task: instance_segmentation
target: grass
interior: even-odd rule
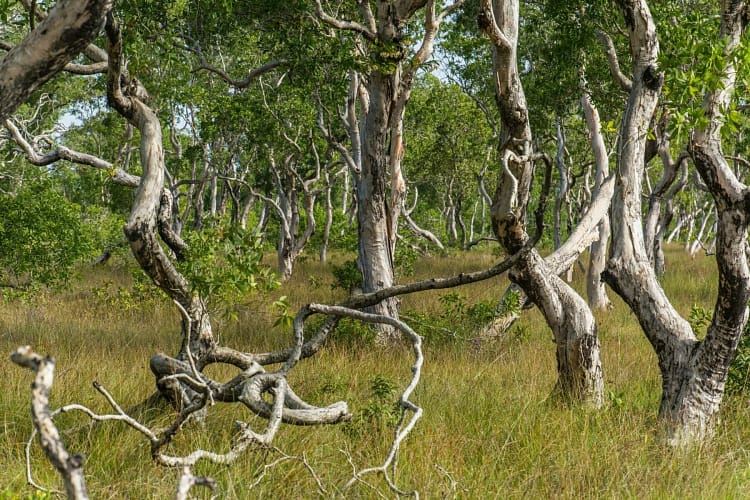
[[[404,298],[401,309],[425,324],[420,329],[426,336],[426,361],[422,381],[413,399],[425,409],[424,417],[402,447],[397,480],[403,488],[417,488],[424,498],[617,497],[676,498],[745,497],[750,485],[750,423],[743,397],[726,401],[715,438],[703,448],[678,453],[661,445],[656,417],[661,388],[655,358],[633,316],[616,296],[613,311],[597,313],[606,385],[611,402],[602,412],[564,407],[549,397],[556,378],[553,342],[538,311],[525,311],[509,336],[495,341],[472,342],[472,326],[446,313],[446,304],[438,299],[448,291],[437,291]],[[274,451],[250,451],[231,467],[199,463],[194,472],[215,477],[221,498],[311,498],[331,496],[350,478],[353,463],[358,469],[382,463],[392,437],[389,413],[393,399],[377,397],[372,390],[374,376],[401,388],[408,380],[411,360],[409,348],[378,348],[362,337],[363,328],[350,324],[317,356],[300,364],[289,378],[294,389],[315,404],[346,400],[356,416],[349,424],[316,428],[282,427],[274,444],[285,453],[305,458],[319,476],[327,492],[322,494],[301,460],[285,460],[269,470],[251,490],[264,465],[282,457]],[[179,344],[178,316],[170,304],[158,299],[141,303],[133,297],[107,302],[120,286],[129,287],[130,275],[115,265],[104,272],[88,270],[72,291],[44,294],[27,301],[0,301],[0,351],[8,353],[23,343],[56,356],[57,366],[52,405],[79,402],[105,412],[106,404],[90,384],[97,379],[126,407],[138,403],[152,393],[154,382],[147,365],[150,355],[157,351],[176,352]],[[93,498],[164,498],[173,496],[178,472],[152,464],[146,441],[124,425],[108,423],[91,427],[80,414],[59,418],[68,450],[85,453],[88,487]],[[28,398],[31,374],[6,362],[0,364],[5,386],[0,403],[0,499],[22,497],[32,493],[25,480],[23,447],[31,429]],[[717,276],[711,258],[690,259],[680,248],[670,246],[667,258],[670,273],[663,282],[679,311],[686,314],[695,303],[711,309]],[[217,320],[216,329],[222,344],[259,351],[288,344],[289,334],[272,328],[274,316],[269,297],[254,299],[237,309],[238,321]],[[170,450],[177,454],[197,447],[223,451],[230,447],[233,420],[264,424],[236,404],[214,407],[205,424],[188,426]],[[331,290],[330,266],[311,261],[302,263],[293,280],[272,295],[286,295],[294,308],[309,301],[334,302],[342,292]],[[437,257],[416,262],[417,277],[485,268],[496,260],[490,254],[472,253],[458,257]],[[466,304],[497,299],[507,285],[504,277],[456,290]],[[37,482],[59,488],[60,480],[35,445],[32,466]],[[369,486],[356,485],[345,496],[359,498],[390,497],[380,477],[368,476]],[[165,426],[173,414],[167,408],[156,408],[135,416],[152,427]],[[232,372],[217,367],[211,374],[228,377]],[[574,287],[583,289],[583,276],[575,276]],[[198,497],[208,497],[207,491],[193,490]],[[447,337],[435,325],[453,331]]]

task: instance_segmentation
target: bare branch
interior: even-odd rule
[[[184,466],[181,473],[177,489],[175,496],[175,500],[189,500],[189,490],[194,486],[204,486],[209,488],[212,492],[216,492],[216,484],[215,480],[209,477],[202,477],[193,475],[190,466]]]
[[[257,78],[271,71],[276,68],[287,64],[286,60],[282,59],[271,61],[253,69],[249,70],[245,78],[241,80],[234,79],[225,71],[209,64],[199,45],[196,41],[186,37],[192,44],[192,46],[183,46],[181,47],[197,55],[199,59],[199,66],[196,70],[205,70],[218,76],[234,88],[246,88]]]
[[[83,472],[83,455],[70,455],[61,440],[60,435],[52,420],[49,405],[49,396],[51,387],[53,383],[55,362],[51,357],[43,357],[33,352],[29,345],[19,348],[11,354],[11,360],[19,366],[30,369],[36,374],[35,380],[32,386],[32,418],[35,430],[39,432],[41,445],[47,457],[63,478],[68,498],[84,500],[88,498]]]
[[[342,489],[346,490],[366,474],[378,472],[382,473],[390,489],[398,495],[406,495],[418,497],[417,491],[405,492],[398,487],[391,476],[396,474],[394,470],[388,470],[393,465],[395,469],[395,462],[402,443],[422,416],[423,409],[409,399],[419,382],[424,359],[422,351],[422,339],[416,332],[403,322],[397,319],[382,315],[372,314],[344,307],[318,304],[312,304],[308,307],[313,312],[343,317],[347,317],[370,323],[384,323],[399,329],[408,336],[412,343],[415,360],[411,368],[412,378],[400,396],[399,403],[402,408],[402,415],[396,428],[395,435],[390,449],[383,464],[379,466],[367,468],[355,473]],[[412,413],[410,418],[405,417],[408,411]]]
[[[621,70],[616,50],[612,38],[605,32],[598,29],[596,34],[599,41],[605,51],[611,73],[614,79],[625,92],[630,92],[632,89],[632,81]]]
[[[38,166],[45,166],[60,160],[65,160],[73,163],[90,166],[108,172],[112,181],[116,184],[128,187],[137,187],[140,181],[140,177],[128,173],[104,159],[85,153],[78,152],[61,145],[54,150],[45,153],[41,153],[34,148],[23,136],[18,127],[9,119],[4,122],[5,127],[10,131],[14,141],[23,149],[29,162]]]

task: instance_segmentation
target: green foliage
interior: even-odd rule
[[[402,318],[409,323],[419,335],[432,342],[445,342],[466,341],[474,338],[477,331],[483,328],[497,316],[494,301],[488,300],[469,303],[466,297],[456,292],[449,292],[439,296],[438,301],[442,309],[437,314],[414,310],[403,311]]]
[[[611,390],[607,392],[609,401],[610,407],[616,410],[620,410],[624,408],[624,392],[616,392]]]
[[[331,335],[331,338],[344,344],[353,345],[369,345],[373,343],[376,337],[376,330],[370,327],[370,325],[348,318],[342,318],[339,322],[336,328]],[[308,323],[307,328],[314,332],[313,323]]]
[[[244,230],[236,225],[231,225],[223,221],[217,221],[216,225],[210,225],[201,231],[187,231],[184,236],[188,249],[187,255],[178,265],[178,269],[189,281],[194,290],[205,299],[217,303],[228,304],[240,301],[248,294],[270,290],[278,286],[278,280],[270,268],[261,264],[262,252],[262,244],[260,236],[255,232]]]
[[[370,396],[361,411],[350,423],[346,424],[344,431],[354,437],[373,431],[380,432],[385,432],[393,427],[397,422],[402,410],[398,402],[394,400],[396,389],[395,383],[386,376],[380,374],[370,377]]]
[[[52,493],[48,492],[44,492],[36,491],[32,493],[28,493],[24,494],[13,491],[9,489],[5,489],[2,491],[0,491],[0,500],[50,500],[53,498]]]
[[[404,277],[413,276],[415,269],[415,265],[420,256],[416,250],[410,246],[405,244],[396,245],[394,260],[394,274],[399,277]]]
[[[501,317],[514,314],[519,314],[521,310],[521,291],[514,289],[509,289],[503,298],[497,311],[497,315]]]
[[[332,273],[335,280],[331,287],[335,289],[340,288],[352,292],[354,289],[361,288],[362,282],[362,276],[359,270],[356,260],[347,260],[341,265],[334,264],[332,267]]]
[[[274,327],[279,327],[284,330],[288,330],[291,327],[294,320],[294,316],[290,310],[290,305],[287,299],[287,296],[284,295],[272,303],[273,308],[278,311],[278,315],[273,324]]]
[[[688,322],[689,322],[693,331],[697,337],[701,338],[705,337],[706,331],[706,327],[711,323],[712,317],[712,312],[700,305],[694,304],[691,308],[688,318]]]
[[[47,285],[65,285],[73,275],[73,265],[81,260],[93,256],[93,235],[91,230],[85,231],[80,207],[67,201],[65,197],[47,183],[34,183],[17,192],[15,196],[0,196],[0,213],[4,214],[0,222],[0,280],[18,285],[40,284]]]
[[[730,395],[742,395],[747,396],[750,392],[750,327],[746,326],[739,343],[735,357],[731,363],[726,385],[726,392]]]

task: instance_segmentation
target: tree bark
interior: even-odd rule
[[[611,303],[607,295],[605,286],[601,279],[601,274],[605,268],[606,254],[610,231],[609,216],[607,212],[602,218],[598,225],[598,239],[591,244],[589,266],[586,279],[588,303],[593,310],[611,308]],[[607,152],[602,135],[598,111],[593,105],[588,94],[584,93],[580,100],[589,132],[589,139],[593,150],[596,167],[593,195],[594,199],[600,191],[603,183],[609,172]]]
[[[145,102],[148,98],[146,91],[137,80],[128,79],[126,88],[121,87],[122,70],[121,65],[122,43],[119,28],[112,17],[107,24],[107,33],[109,40],[109,63],[107,93],[108,103],[140,131],[140,150],[143,172],[130,215],[124,229],[125,235],[130,244],[132,252],[140,266],[153,282],[186,311],[188,317],[182,320],[183,344],[179,358],[185,358],[189,349],[200,368],[215,345],[209,315],[203,300],[193,292],[188,282],[178,271],[160,243],[158,234],[170,226],[169,221],[159,221],[164,185],[164,161],[161,124],[156,114]]]
[[[502,162],[491,210],[493,231],[506,252],[514,254],[526,245],[528,238],[524,225],[526,207],[531,184],[533,165],[532,138],[526,102],[517,67],[517,51],[519,11],[519,1],[482,0],[478,21],[480,27],[492,40],[493,73],[495,81],[496,99],[503,125],[499,154]],[[558,361],[558,390],[564,399],[597,408],[603,404],[603,380],[595,322],[591,311],[577,294],[554,274],[533,248],[520,256],[518,262],[509,275],[540,308],[555,337]]]
[[[662,79],[656,67],[658,48],[655,26],[645,1],[620,1],[630,33],[633,62],[633,87],[619,135],[628,139],[619,142],[617,183],[613,207],[613,228],[614,242],[605,274],[607,281],[632,309],[657,354],[662,378],[662,399],[659,414],[660,420],[666,424],[669,442],[679,447],[701,441],[711,433],[713,421],[722,398],[728,369],[747,319],[747,302],[750,297],[750,270],[747,263],[748,189],[735,176],[721,153],[720,129],[734,88],[736,72],[729,52],[738,44],[743,28],[744,2],[724,1],[720,34],[725,40],[725,66],[717,90],[707,93],[704,104],[708,127],[693,131],[688,150],[707,188],[711,192],[717,211],[717,262],[719,270],[719,290],[713,318],[705,339],[699,342],[688,323],[674,309],[661,288],[648,258],[640,220],[644,152],[648,125],[659,95]]]
[[[59,0],[43,21],[16,46],[12,48],[0,62],[0,123],[7,118],[38,88],[60,71],[98,36],[104,25],[106,17],[115,2],[111,0]]]

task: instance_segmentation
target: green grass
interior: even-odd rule
[[[418,488],[423,498],[455,497],[464,498],[627,497],[668,498],[745,497],[750,486],[748,459],[750,428],[745,399],[727,400],[715,438],[703,448],[678,453],[661,445],[656,418],[660,389],[656,359],[632,315],[616,296],[613,311],[598,313],[606,388],[614,402],[600,412],[564,407],[549,397],[555,381],[554,344],[538,311],[526,311],[507,338],[479,343],[468,341],[475,333],[454,318],[439,320],[446,307],[437,299],[447,291],[437,291],[404,298],[402,308],[457,330],[453,337],[438,336],[426,338],[426,361],[421,384],[412,398],[425,409],[424,416],[402,447],[397,480],[403,488]],[[129,276],[116,266],[104,272],[88,270],[72,291],[39,296],[28,302],[0,302],[0,352],[8,353],[22,344],[56,356],[57,366],[52,405],[80,402],[104,412],[107,404],[90,385],[97,379],[126,407],[137,404],[154,391],[147,360],[156,351],[175,353],[179,344],[178,314],[168,302],[109,304],[95,298],[92,288],[128,286]],[[287,460],[270,469],[254,490],[249,490],[263,465],[281,457],[274,452],[250,451],[231,467],[200,463],[194,471],[217,479],[220,498],[311,498],[331,496],[350,478],[353,463],[358,469],[382,463],[392,437],[387,416],[365,418],[366,409],[382,402],[371,392],[372,377],[379,376],[401,388],[409,380],[411,359],[409,348],[380,348],[356,338],[358,329],[350,326],[315,357],[300,364],[289,377],[294,389],[313,403],[327,404],[344,398],[356,415],[350,424],[313,428],[283,426],[274,443],[287,454],[306,457],[328,492],[322,495],[301,460]],[[165,498],[172,497],[178,472],[152,464],[146,440],[122,424],[88,425],[81,414],[59,418],[68,450],[86,454],[86,477],[92,498]],[[33,493],[25,481],[23,448],[30,432],[29,391],[32,374],[7,362],[0,364],[5,385],[0,403],[0,499],[22,497]],[[716,278],[713,260],[701,256],[692,261],[680,248],[670,246],[667,258],[670,274],[663,282],[679,310],[686,315],[694,303],[712,309]],[[238,321],[216,320],[216,331],[223,344],[256,351],[287,345],[290,334],[272,328],[274,317],[270,299],[255,299],[237,309]],[[230,447],[232,422],[241,419],[262,428],[263,423],[238,405],[214,406],[204,426],[189,425],[169,450],[180,454],[199,447],[221,452]],[[310,301],[333,302],[342,292],[331,290],[331,267],[310,260],[301,264],[294,279],[272,295],[286,295],[294,307]],[[435,258],[416,262],[417,277],[485,268],[496,260],[489,254],[471,253],[467,256]],[[507,285],[504,277],[457,290],[467,303],[497,299]],[[60,488],[60,479],[35,444],[32,467],[37,482]],[[347,492],[347,497],[376,498],[381,493],[391,498],[379,476],[365,478],[376,490],[360,484]],[[152,427],[165,426],[173,415],[169,409],[157,408],[135,415]],[[230,377],[229,369],[215,368],[212,375]],[[573,285],[582,290],[583,278],[577,274]],[[193,494],[207,499],[208,493],[197,489]],[[390,401],[380,404],[387,411]]]

